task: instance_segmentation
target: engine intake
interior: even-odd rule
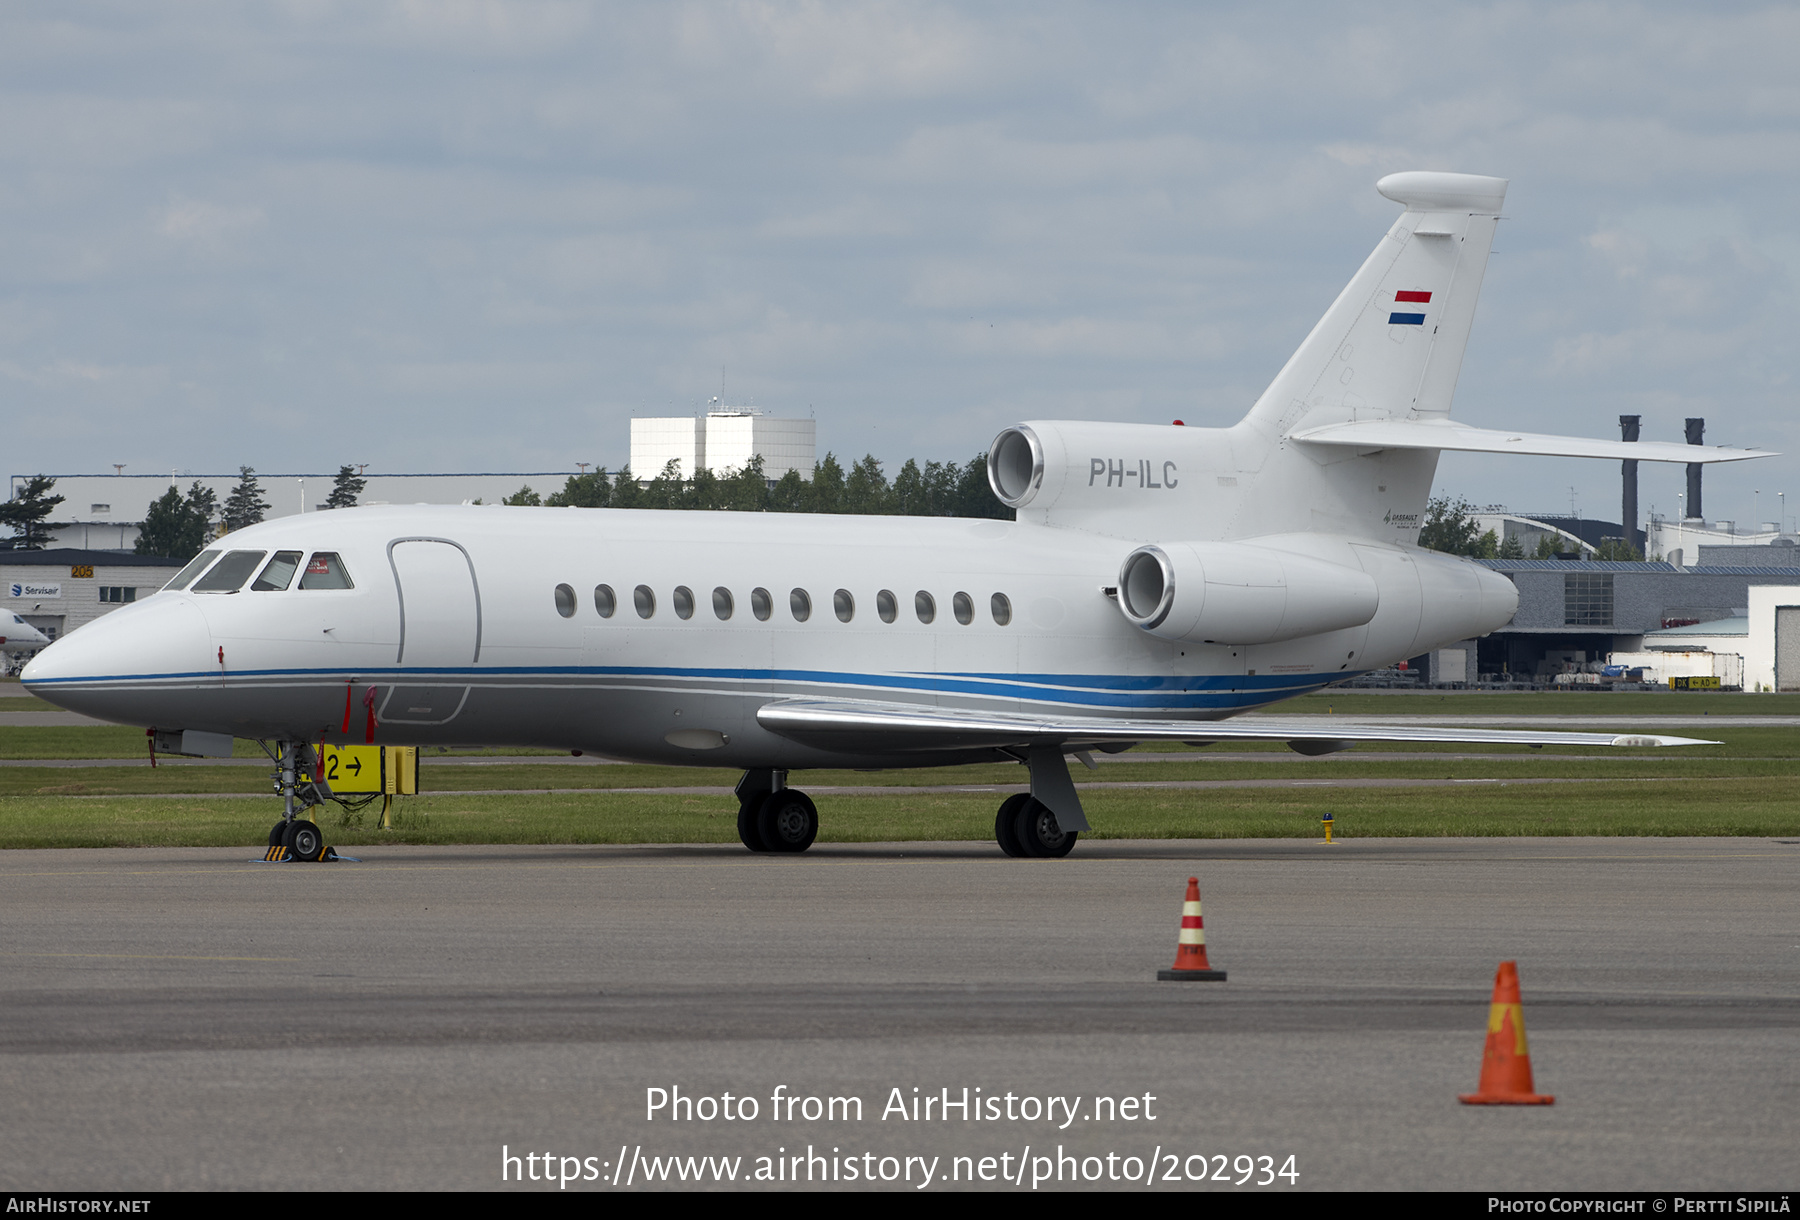
[[[1123,560],[1118,583],[1120,609],[1134,625],[1161,638],[1198,643],[1243,645],[1266,644],[1368,624],[1380,606],[1377,583],[1367,572],[1322,560],[1242,543],[1196,542],[1140,546]]]

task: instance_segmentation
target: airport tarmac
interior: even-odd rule
[[[802,857],[755,856],[726,847],[376,847],[357,865],[262,865],[248,849],[53,850],[0,852],[0,1080],[7,1099],[0,1181],[9,1190],[256,1188],[558,1189],[541,1181],[503,1184],[504,1157],[546,1154],[595,1178],[570,1189],[643,1189],[669,1156],[739,1158],[729,1190],[757,1185],[758,1158],[812,1154],[800,1177],[892,1169],[891,1189],[967,1187],[952,1171],[980,1173],[1064,1174],[1039,1189],[1136,1186],[1153,1160],[1160,1190],[1232,1188],[1188,1180],[1198,1165],[1269,1188],[1791,1190],[1800,1176],[1792,1149],[1800,1122],[1800,841],[1725,839],[1494,839],[1083,842],[1066,861],[1013,861],[984,844],[821,845]],[[1518,960],[1538,1089],[1557,1096],[1552,1107],[1473,1108],[1455,1100],[1476,1085],[1494,970],[1501,959]],[[1166,984],[1187,876],[1202,879],[1209,948],[1227,983]],[[755,1118],[646,1116],[656,1089],[758,1101]],[[963,1092],[1001,1107],[995,1120],[902,1118],[889,1104]],[[862,1116],[811,1121],[771,1115],[777,1096],[860,1099]],[[1064,1097],[1054,1121],[1025,1112]]]

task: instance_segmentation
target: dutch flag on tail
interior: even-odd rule
[[[1428,291],[1410,290],[1401,290],[1396,293],[1395,300],[1396,305],[1405,303],[1425,304],[1430,302],[1432,294]],[[1425,317],[1424,312],[1391,312],[1388,322],[1392,325],[1423,325]]]

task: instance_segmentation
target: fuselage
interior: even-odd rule
[[[85,627],[42,652],[23,675],[31,690],[68,709],[127,724],[255,738],[362,742],[371,730],[381,744],[553,747],[648,761],[739,767],[933,765],[959,755],[834,755],[780,738],[757,725],[756,710],[773,699],[821,695],[992,711],[1208,721],[1264,705],[1504,624],[1517,603],[1509,581],[1466,561],[1405,546],[1314,533],[1251,541],[1368,572],[1380,590],[1381,607],[1366,625],[1259,646],[1162,640],[1127,621],[1115,601],[1119,570],[1134,541],[1028,523],[983,520],[417,505],[368,508],[281,519],[233,533],[213,545],[213,567]]]

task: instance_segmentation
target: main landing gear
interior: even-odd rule
[[[818,814],[813,802],[803,792],[785,787],[787,771],[779,769],[753,769],[747,771],[735,790],[739,799],[738,832],[742,843],[753,852],[799,853],[811,846],[818,832]]]
[[[1089,828],[1060,749],[1053,746],[1031,749],[1025,759],[1032,771],[1032,792],[1012,795],[1000,805],[995,822],[995,839],[1006,856],[1026,858],[1061,858],[1070,855],[1081,832]],[[818,810],[804,792],[786,787],[787,770],[776,768],[747,769],[735,790],[739,803],[737,826],[741,843],[752,852],[799,853],[811,846],[818,832]]]
[[[1061,858],[1070,854],[1078,838],[1078,832],[1062,830],[1054,812],[1027,793],[1019,793],[1012,796],[1002,803],[996,815],[995,838],[1002,851],[1010,857]]]

